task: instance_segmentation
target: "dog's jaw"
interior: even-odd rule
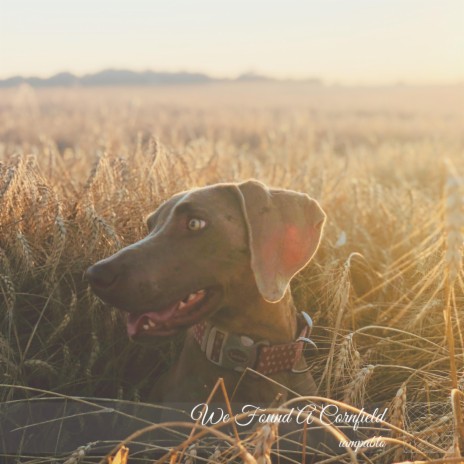
[[[217,287],[211,287],[192,292],[183,298],[155,311],[148,311],[141,313],[129,313],[127,319],[127,332],[130,338],[149,337],[160,337],[171,336],[196,324],[207,318],[211,314],[216,311],[222,298],[222,290]]]

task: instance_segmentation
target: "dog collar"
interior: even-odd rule
[[[268,341],[255,342],[250,337],[229,332],[205,321],[194,325],[193,330],[193,336],[209,361],[219,366],[241,372],[247,368],[251,368],[264,375],[272,374],[283,371],[294,371],[294,367],[301,358],[303,350],[303,346],[309,339],[305,338],[309,328],[305,326],[297,340],[291,343],[271,345]]]

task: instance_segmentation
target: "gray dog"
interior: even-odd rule
[[[326,216],[318,203],[305,194],[279,189],[271,189],[253,179],[245,182],[217,184],[176,194],[147,218],[149,233],[145,238],[90,267],[87,271],[87,277],[95,293],[106,302],[128,313],[127,330],[131,338],[167,337],[188,330],[180,358],[154,388],[152,400],[157,401],[204,401],[219,377],[223,378],[228,392],[235,392],[234,400],[270,404],[279,392],[287,394],[280,384],[302,395],[314,394],[316,389],[310,372],[296,373],[305,370],[306,364],[302,354],[306,324],[300,323],[289,288],[290,279],[308,263],[318,248]],[[243,371],[248,366],[263,375],[245,375],[236,388]],[[261,376],[270,377],[278,383],[270,383]]]

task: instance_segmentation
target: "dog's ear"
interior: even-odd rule
[[[249,245],[251,256],[251,266],[254,273],[258,289],[265,300],[272,302],[276,302],[282,299],[293,276],[307,264],[316,252],[319,244],[326,216],[317,202],[305,194],[287,190],[269,189],[263,184],[255,180],[251,180],[238,184],[242,203],[243,212],[248,229]]]

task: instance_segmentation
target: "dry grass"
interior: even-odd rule
[[[35,395],[21,386],[41,388],[66,395],[144,400],[154,378],[173,360],[180,341],[170,341],[153,350],[128,344],[119,312],[104,307],[88,289],[81,276],[88,265],[144,235],[143,217],[176,191],[221,181],[235,181],[255,177],[269,184],[304,191],[320,200],[329,217],[325,236],[315,261],[292,282],[298,307],[312,314],[320,356],[311,360],[321,395],[348,401],[359,407],[374,403],[392,406],[391,424],[399,428],[390,436],[406,445],[393,444],[368,459],[358,454],[359,462],[383,463],[456,457],[463,446],[462,418],[464,287],[462,264],[464,214],[463,195],[464,155],[464,87],[367,89],[315,88],[301,84],[286,85],[269,83],[140,89],[76,89],[35,91],[29,88],[0,91],[0,297],[2,323],[0,337],[0,377],[2,402]],[[237,452],[211,444],[211,462],[239,459],[269,463],[274,430],[262,429]],[[192,447],[188,458],[193,462],[197,448]],[[91,447],[83,443],[81,454]],[[68,462],[78,462],[76,453]]]

